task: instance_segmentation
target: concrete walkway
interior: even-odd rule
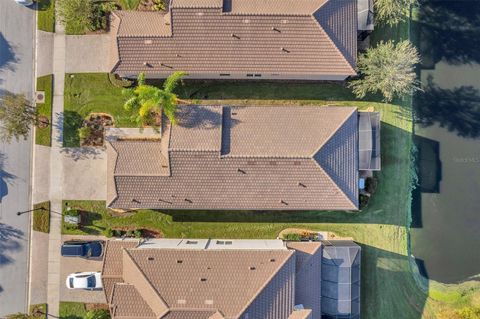
[[[54,91],[52,111],[52,145],[50,155],[50,193],[51,211],[62,213],[63,185],[64,176],[62,156],[63,126],[64,96],[63,95],[64,89],[66,40],[63,26],[57,22],[56,25],[56,32],[54,38],[53,64],[54,86]],[[50,221],[50,230],[48,248],[48,273],[47,300],[49,317],[58,318],[59,314],[60,274],[60,262],[61,230],[62,216],[57,213],[52,213]]]

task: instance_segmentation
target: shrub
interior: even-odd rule
[[[115,229],[117,230],[113,230],[113,233],[115,237],[121,237],[123,233],[121,230]]]
[[[91,28],[94,12],[93,13],[94,7],[93,0],[57,0],[57,12],[61,22],[65,25],[66,31],[68,33],[83,33]]]
[[[300,241],[302,239],[300,234],[296,233],[288,233],[283,235],[283,239],[289,241]]]
[[[108,76],[109,76],[109,80],[112,85],[116,87],[123,88],[128,88],[132,86],[133,85],[133,81],[119,77],[118,74],[113,73],[109,73]]]
[[[83,140],[87,139],[91,136],[92,132],[92,131],[89,127],[85,126],[78,129],[78,134],[80,139]]]
[[[89,311],[88,311],[85,316],[84,319],[109,319],[110,317],[108,310],[104,309],[93,309]]]
[[[136,229],[133,233],[134,233],[134,237],[137,238],[141,238],[142,236],[142,231],[140,229]]]
[[[106,228],[103,232],[104,236],[108,238],[109,238],[113,237],[113,233],[112,229],[108,227],[109,228]]]
[[[164,0],[153,0],[154,5],[152,7],[154,11],[165,11],[166,9],[166,5]]]
[[[132,237],[134,233],[132,230],[128,230],[126,233],[127,238],[128,237]]]

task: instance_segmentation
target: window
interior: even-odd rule
[[[190,245],[194,245],[198,244],[198,241],[193,241],[187,240],[186,244]]]
[[[229,76],[230,76],[230,74],[224,73],[220,73],[220,76],[226,76],[224,77]]]
[[[223,245],[226,243],[223,241],[217,241],[216,244],[219,245]]]
[[[259,74],[256,74],[253,76],[257,77],[261,77],[263,75]]]
[[[247,74],[247,77],[253,77],[255,75],[251,74]]]
[[[225,245],[232,245],[232,241],[227,241],[226,240]]]

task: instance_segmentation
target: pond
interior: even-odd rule
[[[419,176],[419,186],[414,194],[411,238],[412,252],[423,275],[431,279],[445,283],[454,283],[466,280],[480,273],[480,1],[440,1],[428,0],[422,2],[412,28],[412,37],[422,56],[422,64],[419,69],[419,75],[424,91],[417,94],[414,99],[415,121],[415,142],[418,148],[417,165]]]

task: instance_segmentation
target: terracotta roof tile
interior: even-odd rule
[[[142,297],[134,285],[119,283],[114,285],[112,296],[111,305],[114,318],[157,318],[154,313]]]
[[[102,273],[103,278],[110,277],[121,277],[123,273],[123,267],[122,254],[123,248],[132,248],[138,246],[139,240],[109,240],[106,245],[104,262],[103,266]]]
[[[173,0],[170,16],[172,31],[172,37],[163,37],[166,33],[162,15],[154,12],[134,12],[126,11],[117,15],[122,21],[117,34],[111,34],[117,40],[119,61],[113,71],[122,74],[136,74],[140,72],[167,76],[174,71],[186,71],[192,75],[211,75],[219,78],[221,73],[262,73],[266,76],[278,74],[279,79],[288,75],[301,78],[336,76],[346,77],[355,74],[357,17],[355,0],[313,0],[287,1],[232,0],[232,9],[222,8],[222,0]],[[147,30],[142,34],[141,29]]]
[[[176,125],[171,130],[168,156],[170,176],[157,174],[137,176],[117,172],[108,175],[109,184],[115,185],[118,197],[108,205],[113,208],[202,209],[278,209],[287,210],[310,209],[341,209],[346,210],[357,209],[358,195],[357,181],[358,177],[357,114],[355,108],[341,107],[246,107],[223,108],[223,121],[219,124],[222,107],[182,106],[180,114],[196,115],[195,125]],[[141,150],[133,152],[129,145],[132,141],[124,140],[117,143],[124,143],[124,154],[117,159],[117,166],[128,167],[135,163],[139,165],[137,153],[142,154]],[[152,142],[149,147],[161,149],[161,142]],[[202,114],[213,115],[203,122]],[[164,142],[168,135],[163,135]]]

